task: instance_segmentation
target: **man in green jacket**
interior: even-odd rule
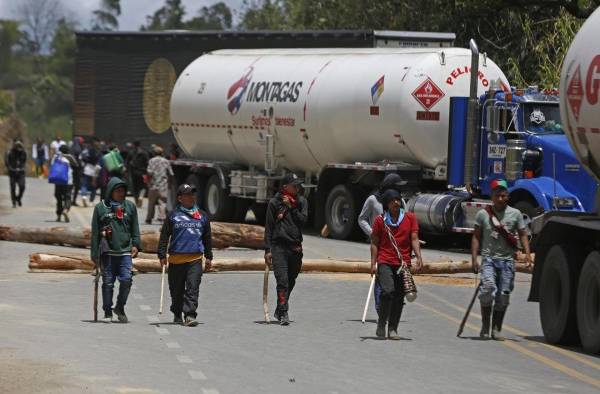
[[[136,257],[141,248],[141,244],[137,210],[135,204],[125,199],[126,193],[126,183],[117,177],[112,177],[108,183],[105,198],[95,206],[92,219],[91,258],[96,264],[100,264],[103,279],[102,290],[104,317],[104,322],[111,322],[113,314],[113,293],[115,281],[118,277],[120,283],[117,301],[114,311],[120,323],[128,323],[124,308],[132,285],[132,258]]]

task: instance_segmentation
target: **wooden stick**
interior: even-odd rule
[[[376,275],[373,275],[371,280],[369,289],[363,312],[362,318],[362,322],[364,325],[366,318],[366,316],[371,296],[373,292],[375,282],[376,278]]]
[[[162,265],[161,280],[160,298],[159,315],[162,315],[163,311],[164,301],[164,287],[165,273],[166,265]]]
[[[270,323],[270,319],[268,305],[268,289],[269,269],[269,265],[265,263],[263,282],[263,304],[264,318],[266,323]]]

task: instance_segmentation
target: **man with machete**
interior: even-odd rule
[[[482,209],[476,214],[471,246],[473,271],[477,273],[481,270],[480,298],[482,321],[480,336],[483,339],[490,339],[490,320],[492,327],[492,338],[496,340],[503,340],[501,333],[503,320],[509,303],[510,294],[514,288],[515,266],[515,254],[519,248],[519,237],[526,256],[526,263],[531,264],[531,259],[527,228],[520,210],[508,206],[509,195],[507,182],[502,179],[496,179],[491,182],[492,196],[492,205]],[[481,244],[482,266],[478,264],[478,253]]]
[[[290,173],[283,177],[281,190],[270,201],[267,208],[264,239],[265,243],[265,263],[273,267],[277,285],[277,306],[275,312],[275,318],[284,326],[289,325],[288,304],[290,295],[295,285],[296,279],[301,270],[303,253],[302,248],[303,237],[301,228],[308,220],[308,205],[306,199],[297,193],[303,181],[294,174]]]

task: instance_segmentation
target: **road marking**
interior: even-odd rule
[[[526,348],[523,346],[510,341],[506,341],[497,342],[514,350],[544,364],[565,374],[595,387],[600,388],[600,381],[577,371],[558,362]],[[432,307],[417,302],[413,303],[433,313],[459,325],[461,321],[451,316]],[[476,332],[479,331],[478,327],[468,323],[465,326]]]
[[[133,295],[134,299],[139,300],[143,300],[144,298],[145,297],[141,294],[135,293]]]
[[[167,328],[157,327],[155,327],[156,332],[160,335],[170,335],[170,333]]]
[[[208,389],[202,388],[202,393],[205,394],[219,394],[219,391],[215,389]]]
[[[503,329],[519,336],[532,344],[538,345],[572,359],[595,369],[600,370],[600,364],[579,355],[571,351],[549,344],[542,342],[533,341],[527,338],[532,336],[532,335],[504,323]],[[450,302],[445,299],[425,290],[421,290],[422,292],[435,299],[464,314],[465,309],[457,305]],[[471,315],[481,320],[481,315],[472,311]]]
[[[173,349],[179,349],[182,347],[176,342],[167,342],[166,345],[168,348]]]
[[[136,285],[132,285],[131,288],[133,290],[137,290],[137,286]]]
[[[181,363],[185,364],[189,364],[193,363],[192,359],[188,356],[181,355],[177,355],[177,360]]]
[[[147,315],[149,316],[146,316],[147,321],[151,323],[160,323],[158,316],[151,315]]]
[[[205,380],[207,379],[203,372],[198,370],[188,370],[189,375],[195,380]]]
[[[148,305],[139,305],[139,308],[143,311],[147,311],[151,310],[151,307]]]

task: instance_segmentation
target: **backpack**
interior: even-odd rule
[[[57,158],[51,163],[50,170],[48,178],[48,182],[59,185],[67,185],[69,178],[69,166],[68,162],[63,161],[62,158]]]

